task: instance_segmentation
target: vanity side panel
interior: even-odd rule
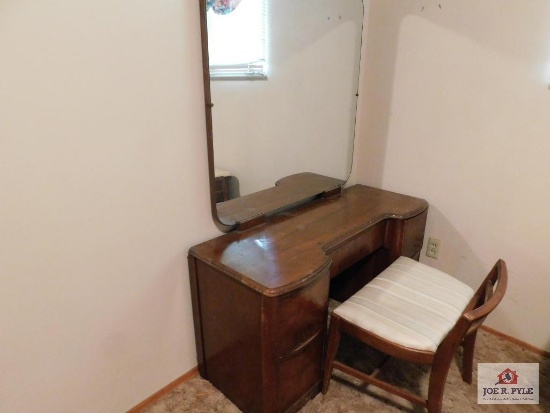
[[[190,282],[190,290],[191,294],[195,339],[198,367],[199,373],[202,377],[206,376],[204,360],[203,343],[202,324],[200,306],[200,301],[198,287],[196,264],[196,258],[190,254],[188,256],[188,262]]]
[[[201,330],[204,362],[204,378],[208,380],[244,412],[262,412],[262,378],[261,298],[259,294],[218,270],[197,259],[195,263],[196,280],[200,305]]]

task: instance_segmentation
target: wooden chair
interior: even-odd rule
[[[462,379],[471,385],[475,341],[478,328],[503,297],[507,287],[507,270],[504,260],[498,261],[475,293],[470,287],[445,273],[405,257],[401,257],[353,296],[336,308],[331,316],[322,390],[323,394],[327,392],[333,367],[337,369],[427,408],[429,413],[441,412],[445,382],[455,351],[459,345],[463,345]],[[342,332],[392,357],[420,364],[430,364],[431,370],[427,400],[377,378],[379,368],[369,375],[335,360]]]

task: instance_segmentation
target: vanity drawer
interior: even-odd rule
[[[324,335],[326,328],[326,323],[328,307],[329,277],[327,269],[315,281],[300,290],[289,295],[277,298],[275,329],[276,353],[279,356],[283,356],[301,346],[322,330]]]
[[[287,412],[294,411],[304,402],[304,399],[310,397],[317,392],[320,385],[320,380],[322,373],[323,348],[324,344],[324,331],[317,335],[306,345],[295,352],[279,359],[278,364],[278,376],[277,412]]]
[[[327,252],[332,261],[330,272],[330,277],[332,278],[341,273],[341,272],[355,264],[379,248],[384,245],[384,241],[386,230],[386,221],[382,221],[364,231],[354,238],[334,248],[328,248]]]

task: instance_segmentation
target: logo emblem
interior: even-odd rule
[[[518,382],[518,377],[519,377],[516,372],[517,371],[512,371],[512,370],[508,368],[498,375],[498,381],[494,384],[497,385],[501,384],[508,385],[517,384]]]

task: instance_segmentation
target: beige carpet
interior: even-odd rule
[[[443,405],[443,412],[469,413],[474,412],[522,412],[550,413],[550,360],[537,355],[481,330],[478,335],[475,358],[475,362],[522,363],[539,363],[540,379],[540,405],[477,405],[477,369],[474,370],[474,381],[472,385],[465,384],[460,377],[459,367],[461,360],[460,352],[451,367],[447,381]],[[373,386],[367,386],[336,371],[333,376],[328,394],[324,395],[319,394],[301,409],[299,413],[330,413],[401,412],[424,413],[425,409],[393,396]],[[187,412],[194,413],[210,413],[215,412],[240,413],[238,409],[208,382],[199,377],[195,377],[175,389],[153,405],[145,409],[143,413]],[[409,364],[389,362],[384,368],[385,379],[401,385],[407,382],[409,390],[418,393],[425,394],[429,369]],[[338,358],[355,361],[360,368],[368,368],[364,361],[379,357],[374,351],[349,340],[344,340]]]

